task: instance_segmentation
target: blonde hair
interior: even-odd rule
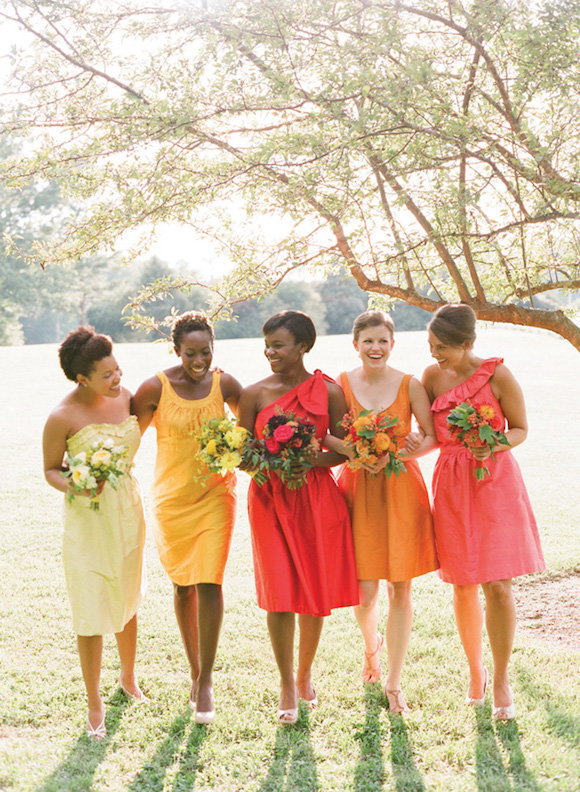
[[[354,341],[357,341],[360,333],[368,327],[374,327],[383,325],[389,329],[394,338],[395,326],[393,320],[389,314],[378,310],[371,310],[363,313],[356,317],[354,321],[352,330]]]

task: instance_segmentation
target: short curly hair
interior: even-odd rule
[[[215,334],[213,326],[206,314],[200,311],[189,311],[177,317],[172,325],[171,337],[175,348],[179,349],[183,335],[190,332],[203,330],[209,334],[212,346],[215,338]]]
[[[311,350],[316,340],[316,330],[312,319],[305,312],[294,310],[285,310],[268,318],[261,329],[264,336],[265,336],[284,326],[293,336],[297,343],[306,343],[306,353]]]
[[[61,344],[58,351],[60,364],[67,378],[76,383],[78,374],[89,376],[96,363],[112,353],[113,345],[112,339],[107,335],[96,333],[92,326],[81,326],[68,334]]]

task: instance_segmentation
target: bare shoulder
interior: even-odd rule
[[[71,427],[73,426],[75,410],[73,401],[72,403],[69,395],[62,400],[50,413],[45,423],[44,432],[53,436],[62,434],[65,438],[69,436]]]
[[[498,364],[493,374],[490,378],[490,384],[493,390],[496,395],[505,395],[510,392],[521,391],[520,386],[515,377],[509,368],[503,364]]]
[[[153,376],[143,381],[137,390],[135,395],[143,396],[146,395],[157,395],[161,393],[162,385],[161,381],[157,375],[153,375]]]
[[[338,383],[334,380],[325,380],[324,381],[328,391],[329,395],[339,394],[343,393],[342,389]]]
[[[220,383],[222,387],[222,391],[226,391],[230,393],[236,392],[240,393],[242,389],[242,386],[238,380],[230,374],[226,372],[220,372]]]

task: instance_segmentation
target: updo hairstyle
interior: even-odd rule
[[[183,335],[195,331],[204,331],[208,333],[210,337],[210,343],[213,348],[215,335],[213,326],[205,313],[198,311],[189,311],[177,317],[173,324],[171,334],[173,344],[176,349],[179,350]]]
[[[58,351],[60,364],[67,378],[76,383],[78,374],[88,377],[93,369],[96,362],[112,354],[113,345],[112,339],[106,335],[96,333],[92,326],[81,326],[70,332],[61,344]]]
[[[284,327],[293,335],[296,343],[305,343],[307,353],[311,350],[316,340],[316,332],[314,324],[312,320],[308,315],[301,311],[291,310],[285,310],[268,318],[262,328],[263,335],[266,336],[278,329]]]
[[[362,331],[369,327],[375,327],[383,325],[389,329],[392,339],[394,336],[395,328],[394,321],[388,313],[376,310],[369,310],[356,317],[353,324],[352,332],[354,341],[358,341],[358,337]]]
[[[437,310],[427,327],[443,344],[456,347],[463,346],[467,341],[471,345],[476,339],[476,316],[471,307],[465,304],[447,304]]]

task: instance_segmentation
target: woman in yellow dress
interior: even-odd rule
[[[234,474],[207,476],[207,469],[199,462],[196,435],[205,419],[225,416],[225,402],[236,414],[241,386],[232,376],[212,369],[214,334],[212,325],[203,313],[191,311],[177,318],[172,329],[172,341],[180,364],[156,374],[139,387],[133,400],[133,412],[137,416],[142,433],[152,422],[157,432],[157,455],[152,493],[155,539],[162,564],[174,585],[174,605],[178,624],[191,670],[192,684],[189,701],[197,723],[210,724],[215,718],[212,675],[223,615],[222,582],[235,519],[236,501]]]
[[[117,490],[102,482],[98,489],[99,510],[90,510],[91,490],[75,492],[72,500],[66,499],[64,506],[63,562],[83,675],[88,701],[87,734],[96,740],[106,737],[105,710],[99,691],[103,634],[115,632],[121,664],[119,685],[128,696],[138,701],[146,700],[136,681],[134,672],[137,630],[137,611],[143,597],[145,586],[143,560],[145,525],[137,481],[128,473],[121,476]],[[138,422],[130,413],[130,394],[121,384],[121,372],[113,353],[112,340],[88,327],[80,327],[68,335],[58,351],[64,374],[77,385],[51,412],[44,429],[43,446],[45,478],[52,487],[64,493],[71,493],[70,479],[62,477],[63,463],[66,452],[76,455],[88,450],[97,439],[112,440],[116,446],[128,446],[128,460],[132,459],[140,443]]]

